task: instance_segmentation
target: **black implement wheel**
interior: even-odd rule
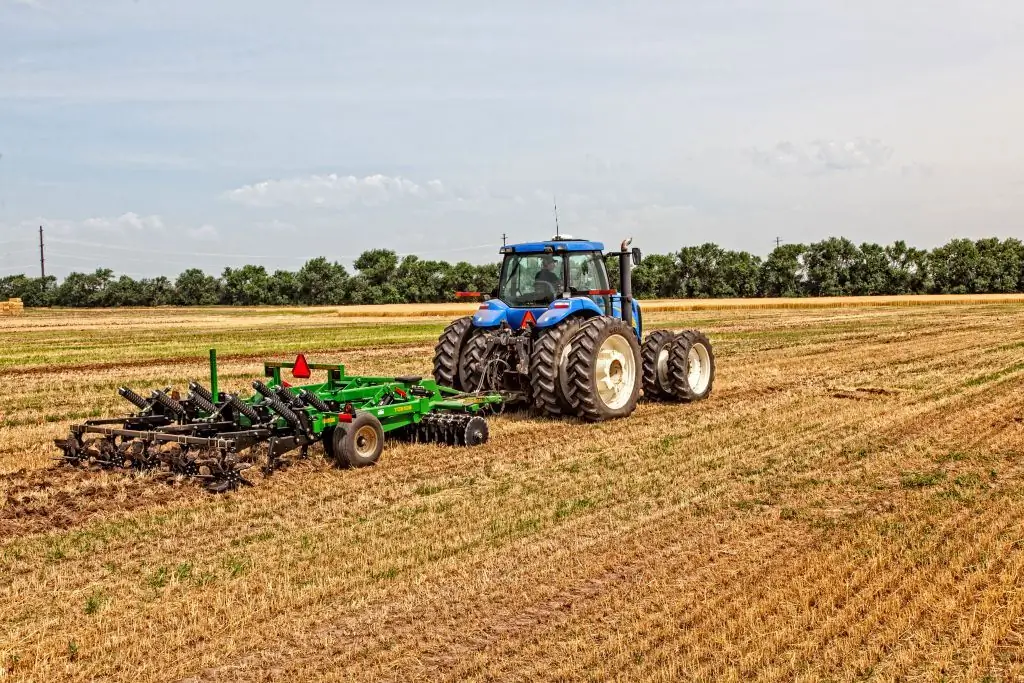
[[[463,346],[472,329],[472,316],[465,316],[454,321],[446,327],[440,337],[436,346],[433,364],[433,377],[438,384],[458,390],[464,390],[460,380],[459,366]]]
[[[696,330],[686,330],[678,334],[670,347],[669,362],[669,380],[675,399],[685,402],[702,400],[708,397],[712,390],[715,377],[715,360],[710,341],[706,335]]]
[[[643,392],[645,397],[650,400],[672,400],[674,396],[669,380],[669,360],[671,345],[675,338],[675,333],[667,330],[655,330],[648,335],[642,346],[641,352],[643,371]]]
[[[580,329],[583,321],[579,318],[571,318],[554,327],[541,330],[534,344],[530,362],[530,381],[531,397],[535,410],[542,414],[553,417],[576,414],[576,404],[569,399],[569,377],[568,364],[571,347],[571,339]]]
[[[640,346],[633,329],[620,319],[601,316],[586,321],[572,338],[569,362],[569,399],[577,404],[579,416],[588,421],[597,422],[629,416],[636,408],[641,386],[641,369]]]
[[[332,448],[335,462],[342,467],[362,467],[375,464],[383,451],[384,443],[384,434],[380,423],[375,416],[365,412],[361,412],[356,414],[351,423],[336,428],[332,437]]]

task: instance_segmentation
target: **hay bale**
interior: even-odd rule
[[[10,299],[5,302],[0,302],[0,315],[21,315],[24,311],[24,306],[21,299],[16,298],[14,299]]]

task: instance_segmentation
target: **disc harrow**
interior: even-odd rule
[[[385,434],[410,442],[477,447],[488,440],[488,427],[484,416],[500,410],[503,397],[497,394],[467,394],[437,385],[435,381],[416,376],[394,377],[349,376],[342,364],[309,364],[301,354],[295,363],[265,362],[265,379],[251,382],[254,393],[246,398],[218,389],[215,349],[210,351],[210,389],[193,380],[184,398],[170,387],[151,390],[148,398],[128,387],[120,387],[117,393],[137,410],[125,416],[90,420],[71,426],[69,437],[54,442],[61,453],[56,459],[67,465],[97,469],[165,473],[169,481],[198,480],[211,492],[221,493],[253,484],[244,474],[262,461],[262,470],[268,475],[285,463],[285,456],[298,450],[299,458],[306,457],[310,446],[323,442],[325,454],[341,466],[374,464],[379,457]],[[282,370],[291,370],[293,378],[308,379],[312,370],[327,371],[326,382],[295,386],[282,379]],[[366,444],[377,444],[372,434],[380,434],[379,447],[367,450]],[[345,439],[350,427],[360,431]]]

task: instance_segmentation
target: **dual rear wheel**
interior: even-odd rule
[[[676,333],[665,330],[658,330],[649,334],[642,348],[644,394],[650,400],[691,402],[706,399],[712,391],[715,375],[715,360],[711,343],[705,334],[696,330],[686,330]]]

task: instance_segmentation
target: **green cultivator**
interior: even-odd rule
[[[359,467],[376,463],[383,450],[385,435],[411,441],[473,447],[488,441],[488,428],[484,416],[502,407],[498,394],[466,394],[439,385],[433,380],[414,376],[396,377],[348,376],[342,364],[308,364],[300,354],[295,363],[268,362],[264,364],[265,381],[252,381],[255,392],[249,399],[218,391],[215,350],[210,350],[210,389],[191,381],[186,398],[169,389],[152,391],[148,399],[124,386],[117,391],[139,411],[129,416],[91,420],[72,426],[70,437],[55,442],[62,452],[59,459],[68,464],[113,469],[166,471],[172,478],[198,478],[210,491],[221,492],[250,484],[243,473],[261,461],[267,475],[279,466],[284,455],[297,451],[304,458],[310,446],[321,441],[327,457],[340,467]],[[284,369],[290,370],[294,378],[308,379],[312,370],[327,372],[326,382],[293,387],[281,377]]]

